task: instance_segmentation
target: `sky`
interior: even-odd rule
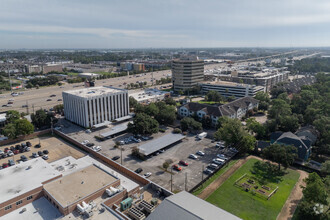
[[[330,46],[330,0],[0,0],[0,49],[11,49],[92,48],[178,48],[190,47],[194,48],[211,47],[317,47]]]

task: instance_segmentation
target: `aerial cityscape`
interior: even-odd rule
[[[330,3],[324,0],[316,2],[311,0],[245,1],[129,1],[40,1],[4,0],[0,5],[0,127],[0,219],[53,220],[82,219],[109,220],[237,220],[325,220],[330,219],[330,47]]]

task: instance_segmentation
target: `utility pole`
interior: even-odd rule
[[[32,104],[33,112],[34,113],[35,113],[34,104]]]
[[[173,168],[171,166],[171,192],[173,192],[172,187],[173,183],[172,185],[173,182],[173,179],[172,174]]]
[[[51,126],[52,136],[53,134],[53,117],[51,117]]]
[[[187,191],[187,173],[185,173],[185,191]]]
[[[120,156],[121,160],[121,166],[122,164],[122,150],[123,152],[122,146],[120,146],[121,158]]]
[[[26,110],[28,115],[29,115],[29,111],[28,102],[26,99]]]
[[[204,168],[204,164],[202,167],[202,183],[203,181],[204,177],[203,179]]]

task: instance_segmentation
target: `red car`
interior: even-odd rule
[[[4,151],[6,154],[8,152],[9,148],[5,148]]]
[[[3,163],[2,167],[5,168],[9,167],[8,163]]]
[[[18,151],[20,150],[14,150],[13,152],[15,155],[21,152]]]
[[[188,166],[188,163],[185,161],[182,160],[179,162],[181,165]]]
[[[183,169],[176,164],[172,166],[172,168],[178,171],[181,171]]]

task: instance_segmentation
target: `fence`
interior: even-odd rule
[[[43,130],[41,131],[35,132],[31,134],[23,136],[19,136],[18,138],[14,139],[9,139],[1,141],[0,142],[0,146],[4,146],[5,145],[14,143],[19,142],[30,139],[37,137],[37,136],[49,133],[52,130],[50,129],[45,129],[47,130]]]

